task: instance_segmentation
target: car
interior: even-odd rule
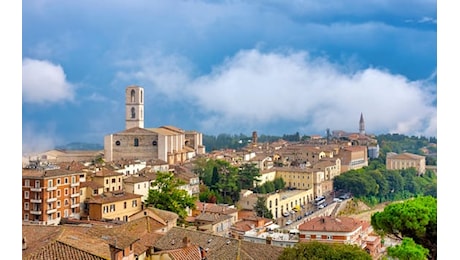
[[[343,200],[339,198],[334,198],[333,201],[336,202],[340,202]]]
[[[285,217],[288,217],[290,215],[289,212],[286,211],[281,214]]]
[[[302,218],[301,214],[300,216],[297,217],[297,220],[301,220]]]
[[[289,219],[288,221],[287,219],[286,226],[292,224],[292,220]]]
[[[321,209],[325,207],[324,204],[322,204],[317,207],[320,209]]]

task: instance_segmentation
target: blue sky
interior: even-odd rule
[[[266,135],[299,134],[325,134],[326,129],[358,132],[359,117],[363,112],[367,133],[399,133],[409,135],[437,136],[437,2],[424,0],[380,1],[349,0],[345,1],[274,0],[262,1],[150,1],[144,0],[122,1],[87,1],[23,0],[22,5],[22,134],[23,152],[46,150],[58,145],[77,141],[103,144],[104,135],[124,130],[124,89],[131,84],[145,88],[145,127],[168,125],[212,135],[223,133],[251,135],[253,130]]]

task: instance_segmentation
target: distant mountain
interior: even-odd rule
[[[74,142],[64,145],[56,146],[55,149],[66,150],[103,150],[104,148],[104,146],[100,144],[89,143]]]

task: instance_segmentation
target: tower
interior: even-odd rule
[[[141,87],[135,85],[126,87],[126,115],[125,119],[126,125],[126,129],[137,127],[144,128],[144,89]]]
[[[359,132],[361,135],[365,135],[365,125],[364,120],[362,112],[361,114],[359,124]]]

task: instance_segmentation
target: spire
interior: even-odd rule
[[[359,124],[359,132],[361,135],[365,135],[365,125],[363,115],[363,113],[361,113]]]

